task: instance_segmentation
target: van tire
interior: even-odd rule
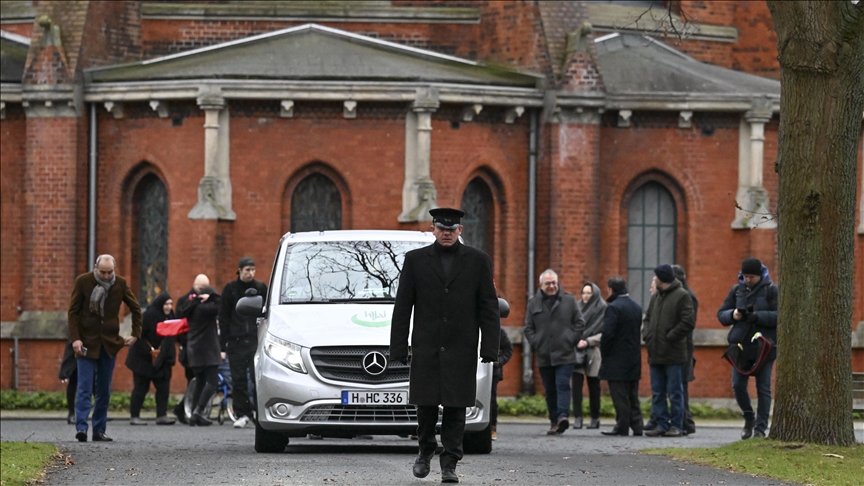
[[[492,428],[490,423],[484,430],[475,432],[465,432],[463,436],[463,450],[465,454],[489,454],[492,450]]]
[[[255,425],[255,451],[258,453],[282,453],[289,442],[289,438],[278,432],[268,431],[262,428],[256,420]]]

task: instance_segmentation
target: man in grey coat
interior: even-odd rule
[[[540,289],[527,305],[525,320],[524,334],[534,351],[545,390],[547,407],[551,426],[547,435],[561,434],[570,426],[568,421],[571,391],[570,380],[576,361],[576,345],[582,337],[585,324],[575,296],[570,293],[561,291],[558,282],[558,275],[551,269],[547,269],[540,276]]]
[[[642,336],[647,350],[652,392],[652,415],[657,421],[656,429],[645,431],[645,435],[675,437],[681,436],[683,432],[684,406],[683,384],[684,378],[684,365],[689,357],[687,347],[687,335],[695,328],[695,317],[692,299],[687,291],[675,277],[672,267],[668,264],[663,264],[654,269],[657,291],[652,297],[643,323]],[[667,399],[667,395],[671,406],[671,416]]]

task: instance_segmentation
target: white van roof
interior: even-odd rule
[[[333,231],[326,231],[291,233],[287,233],[282,237],[283,242],[307,242],[330,241],[415,241],[432,243],[435,238],[431,232],[392,230],[335,230]]]

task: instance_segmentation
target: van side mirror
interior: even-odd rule
[[[257,294],[257,289],[251,288],[245,292],[245,296],[238,300],[237,304],[235,306],[235,311],[239,316],[249,318],[256,318],[262,316],[263,308],[263,297]]]
[[[508,302],[504,299],[499,297],[498,299],[499,309],[499,314],[500,318],[508,318],[510,311],[510,307]]]

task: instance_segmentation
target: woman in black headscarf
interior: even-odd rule
[[[176,420],[167,416],[167,405],[169,396],[172,367],[176,360],[176,337],[161,337],[156,332],[157,323],[174,318],[173,301],[169,294],[163,292],[152,301],[143,314],[142,335],[129,349],[125,364],[133,373],[134,386],[131,396],[130,405],[131,425],[148,425],[140,417],[140,411],[152,381],[156,391],[157,425],[172,425]]]

